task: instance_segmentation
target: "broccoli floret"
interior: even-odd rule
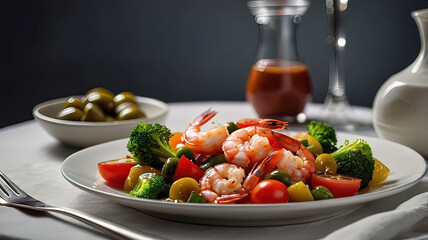
[[[157,123],[155,124],[147,124],[141,123],[136,126],[130,135],[130,139],[127,145],[128,150],[132,155],[135,160],[140,163],[156,165],[165,162],[167,158],[172,157],[176,157],[176,153],[169,144],[169,140],[172,135],[171,130],[165,126]]]
[[[337,150],[336,143],[337,145],[337,138],[336,133],[333,127],[324,123],[320,122],[312,121],[307,125],[308,133],[308,134],[312,136],[319,141],[323,149],[324,154],[325,153],[329,153],[333,152]]]
[[[371,149],[368,143],[362,139],[358,139],[350,143],[351,142],[347,141],[336,151],[330,154],[335,158],[337,163],[337,173],[356,177],[362,180],[360,189],[365,188],[371,180],[373,175],[375,160],[374,162]]]
[[[137,183],[133,190],[130,192],[130,196],[141,198],[156,199],[160,198],[164,193],[169,191],[170,185],[164,177],[151,173],[147,173],[140,175]]]

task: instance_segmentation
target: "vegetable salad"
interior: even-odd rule
[[[168,127],[160,124],[139,124],[132,130],[127,147],[131,156],[99,163],[98,168],[103,179],[112,186],[122,189],[132,197],[152,199],[174,202],[207,203],[217,204],[238,203],[279,203],[313,201],[353,196],[366,187],[381,183],[388,177],[389,170],[379,159],[374,158],[369,144],[363,139],[346,141],[339,146],[334,128],[322,122],[312,122],[307,125],[307,131],[303,131],[291,136],[281,131],[287,128],[287,123],[279,120],[271,119],[245,119],[224,124],[218,124],[208,131],[202,131],[201,127],[218,113],[210,109],[200,115],[182,132],[172,133]]]

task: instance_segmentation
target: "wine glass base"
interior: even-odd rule
[[[336,130],[343,131],[352,132],[365,129],[372,128],[372,124],[361,122],[356,120],[355,113],[350,105],[347,101],[335,102],[330,102],[326,101],[322,107],[320,115],[314,118],[314,120],[323,122],[327,124],[332,126]]]

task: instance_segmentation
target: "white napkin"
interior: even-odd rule
[[[322,240],[334,240],[339,239],[356,240],[362,239],[366,240],[373,239],[390,239],[403,231],[410,229],[411,227],[424,218],[428,216],[428,192],[426,192],[415,196],[401,204],[394,210],[373,215],[360,220],[333,232],[324,238]]]

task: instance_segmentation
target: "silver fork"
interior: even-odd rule
[[[108,234],[108,235],[117,239],[134,239],[138,240],[159,239],[166,239],[148,233],[138,232],[126,227],[106,220],[86,213],[71,209],[60,207],[50,206],[28,195],[9,179],[4,173],[0,171],[0,205],[22,208],[41,211],[48,211],[60,213],[72,217],[101,230]]]

